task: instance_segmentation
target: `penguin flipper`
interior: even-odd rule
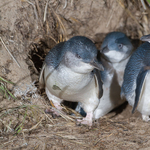
[[[44,77],[44,72],[46,65],[46,63],[44,63],[41,70],[39,80],[40,88],[44,88],[45,84]]]
[[[135,96],[136,94],[135,99],[134,106],[133,107],[132,112],[133,114],[136,108],[137,108],[138,104],[141,99],[141,98],[144,88],[145,83],[147,76],[149,70],[144,70],[143,67],[138,75],[136,82],[136,85]]]
[[[102,87],[103,83],[101,79],[101,75],[99,70],[95,69],[94,70],[94,75],[96,83],[98,90],[98,98],[100,99],[102,97],[103,93],[103,88]]]

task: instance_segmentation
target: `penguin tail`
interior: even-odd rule
[[[137,77],[136,82],[136,88],[135,93],[136,97],[135,95],[135,100],[134,105],[132,111],[132,115],[134,113],[136,108],[137,108],[138,104],[141,99],[144,89],[146,79],[149,69],[146,69],[146,67],[143,67],[140,71]]]
[[[123,91],[121,89],[121,91],[120,95],[121,99],[125,99],[125,95]]]
[[[126,100],[126,97],[124,91],[123,85],[122,85],[120,94],[121,100],[125,100],[124,99]]]

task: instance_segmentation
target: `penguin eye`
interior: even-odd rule
[[[80,58],[82,57],[78,54],[76,54],[77,59],[78,58]]]
[[[118,44],[118,48],[120,49],[124,46],[122,44]]]

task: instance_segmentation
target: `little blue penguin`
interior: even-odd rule
[[[122,104],[126,100],[121,100],[120,94],[121,90],[122,82],[123,82],[123,78],[125,67],[130,57],[133,50],[133,48],[132,44],[129,39],[124,33],[120,32],[110,32],[105,38],[101,46],[100,53],[101,53],[100,56],[99,56],[102,62],[103,68],[104,66],[104,71],[100,71],[101,77],[103,84],[103,94],[100,100],[100,102],[98,106],[94,112],[94,119],[98,119],[106,114],[116,107]],[[76,110],[82,114],[84,114],[83,109],[79,109],[79,105]]]
[[[130,57],[133,50],[133,48],[132,44],[129,39],[124,33],[120,32],[112,32],[108,34],[107,34],[101,46],[101,51],[100,49],[102,63],[104,67],[104,71],[102,72],[101,73],[101,77],[103,84],[103,95],[101,98],[101,100],[97,108],[94,113],[95,120],[105,115],[113,109],[122,104],[125,100],[122,100],[120,96],[121,88],[123,82],[123,78],[125,67]]]
[[[46,57],[41,70],[39,81],[40,85],[44,86],[47,95],[57,109],[61,110],[62,108],[60,104],[64,100],[72,102],[80,102],[82,105],[82,107],[86,113],[86,117],[81,120],[77,120],[82,124],[86,124],[92,126],[93,113],[95,109],[96,109],[98,105],[103,92],[102,87],[102,83],[99,71],[97,70],[104,70],[104,69],[100,61],[101,60],[97,60],[97,55],[98,51],[96,47],[93,42],[89,39],[83,36],[75,36],[65,42],[62,42],[58,44],[53,48],[49,51]]]
[[[132,111],[133,114],[136,108],[142,115],[143,120],[147,122],[148,121],[150,120],[149,116],[150,114],[150,79],[149,81],[150,77],[150,34],[142,37],[141,38],[142,41],[146,41],[146,42],[139,46],[135,52],[134,52],[130,58],[128,63],[127,64],[124,75],[124,79],[123,84],[121,90],[121,96],[125,98],[133,108]]]

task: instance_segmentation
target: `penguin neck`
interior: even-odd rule
[[[123,58],[115,62],[116,61],[111,61],[111,59],[110,59],[106,56],[103,54],[102,53],[102,57],[103,59],[111,64],[117,64],[122,62],[129,58],[133,52],[132,50],[129,54],[125,54],[127,55]]]
[[[111,61],[111,64],[115,70],[120,70],[120,68],[125,68],[126,65],[130,57],[126,57],[126,58],[118,62],[113,63],[115,62],[112,63]]]
[[[77,80],[81,80],[86,79],[87,80],[91,80],[91,79],[93,75],[92,71],[90,72],[84,73],[80,73],[76,72],[72,69],[68,67],[64,64],[60,64],[57,70],[58,70],[58,73],[62,74],[63,78],[68,78],[68,79],[73,81]]]

